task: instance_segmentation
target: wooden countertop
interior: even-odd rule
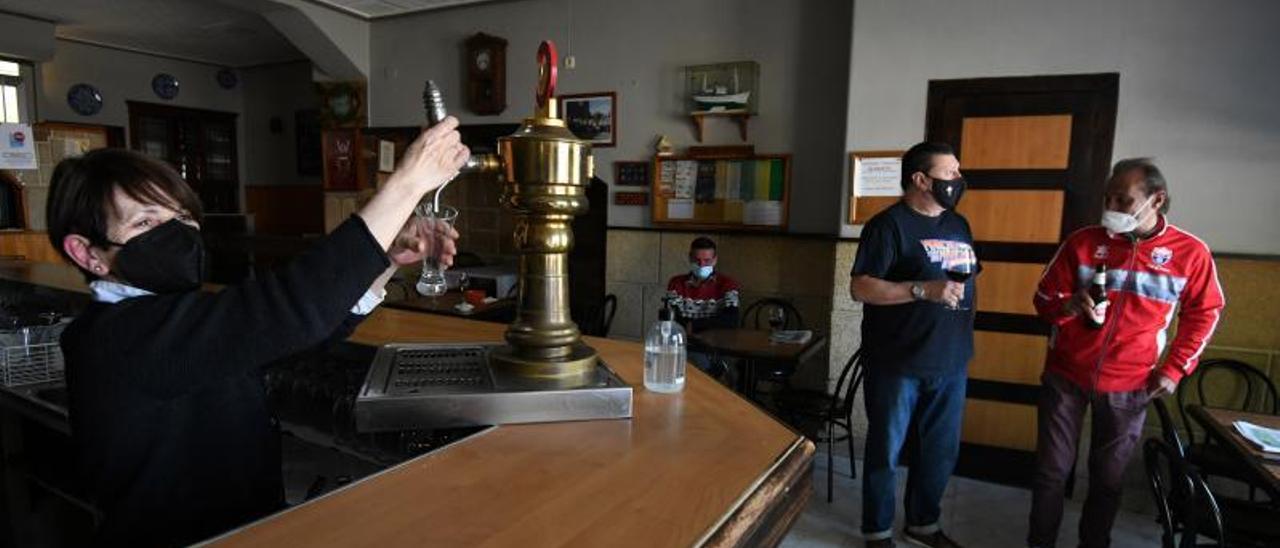
[[[213,540],[217,546],[565,546],[776,545],[807,502],[812,489],[810,475],[814,444],[691,366],[684,392],[672,396],[644,391],[642,344],[586,337],[610,367],[635,388],[633,419],[505,426],[407,462],[332,493]],[[502,340],[503,325],[422,313],[380,308],[361,324],[350,340],[373,345],[394,342],[461,342]],[[47,270],[51,265],[0,264],[0,277],[68,289],[67,274]]]

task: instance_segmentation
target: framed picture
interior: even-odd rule
[[[576,136],[591,143],[595,147],[612,147],[616,145],[617,126],[616,109],[616,92],[601,92],[587,94],[565,95],[559,97],[559,110],[569,129]]]
[[[644,161],[615,161],[615,185],[647,186],[650,182],[650,162]]]

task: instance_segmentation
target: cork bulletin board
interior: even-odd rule
[[[652,220],[655,225],[691,229],[723,229],[753,231],[785,231],[788,223],[791,163],[791,155],[752,155],[728,157],[664,156],[654,159],[652,173],[653,181]]]

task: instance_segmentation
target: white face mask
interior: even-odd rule
[[[1104,210],[1101,220],[1101,225],[1113,234],[1119,234],[1130,233],[1137,229],[1140,224],[1140,220],[1139,215],[1151,204],[1155,197],[1153,193],[1137,210],[1132,213],[1128,213],[1109,210]]]
[[[714,267],[710,265],[705,266],[701,266],[696,263],[691,263],[691,271],[693,275],[699,279],[704,280],[710,277],[713,272]]]

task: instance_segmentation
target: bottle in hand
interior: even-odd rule
[[[1096,329],[1101,328],[1105,320],[1108,307],[1108,301],[1106,287],[1106,269],[1105,265],[1099,264],[1096,268],[1093,278],[1088,290],[1088,293],[1094,304],[1094,312],[1097,318],[1086,316],[1085,321],[1088,326]]]

